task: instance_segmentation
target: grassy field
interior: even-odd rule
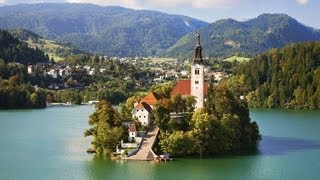
[[[31,39],[27,39],[29,40],[25,41],[30,47],[34,48],[36,47],[42,50],[46,54],[48,54],[50,59],[52,58],[57,62],[65,59],[61,56],[57,53],[62,50],[72,53],[73,49],[67,46],[58,44],[55,41],[51,40],[43,39],[39,39],[39,41],[36,41],[36,42]],[[39,42],[40,40],[40,44]]]
[[[237,56],[232,56],[230,57],[225,59],[222,61],[227,61],[231,62],[235,60],[239,62],[243,62],[248,61],[252,58],[241,57]]]
[[[152,62],[164,62],[177,61],[177,59],[171,58],[144,58],[143,61]]]

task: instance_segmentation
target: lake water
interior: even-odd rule
[[[128,179],[137,179],[142,180],[147,179],[162,180],[173,179],[177,180],[228,179],[306,179],[320,179],[320,112],[316,111],[270,110],[251,109],[251,117],[258,122],[263,139],[259,147],[259,152],[254,154],[217,157],[206,159],[189,158],[185,159],[176,159],[172,162],[156,164],[151,162],[113,161],[85,153],[86,148],[90,145],[90,140],[83,137],[83,131],[88,127],[87,122],[88,116],[95,110],[90,106],[74,106],[70,107],[55,107],[39,110],[6,110],[0,111],[0,179],[117,179],[121,180]]]

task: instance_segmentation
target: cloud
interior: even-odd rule
[[[6,1],[7,0],[0,0],[0,4],[4,4]]]
[[[115,0],[67,0],[67,2],[74,3],[92,3],[105,6],[109,6],[111,5],[122,6],[136,9],[149,8],[151,7],[154,8],[175,7],[180,6],[187,6],[197,8],[222,8],[235,6],[237,4],[241,1],[248,1],[246,0],[121,0],[123,1]]]
[[[310,1],[308,0],[296,0],[297,3],[301,5],[304,5],[308,3]]]

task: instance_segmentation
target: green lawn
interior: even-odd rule
[[[152,62],[166,62],[175,61],[178,59],[170,58],[144,58],[143,61]]]
[[[222,61],[227,61],[231,62],[235,60],[239,62],[243,62],[248,61],[252,58],[241,57],[237,56],[232,56],[230,57],[225,59]]]
[[[45,54],[48,54],[50,59],[52,58],[57,62],[65,59],[63,58],[65,57],[58,56],[56,52],[60,49],[66,49],[71,50],[70,47],[65,46],[57,44],[55,41],[52,40],[42,39],[39,40],[43,42],[44,43],[38,43],[31,40],[33,39],[29,39],[29,40],[25,42],[30,45],[29,46],[33,48],[37,47],[43,51],[44,51]]]

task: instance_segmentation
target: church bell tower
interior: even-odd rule
[[[196,102],[195,109],[204,108],[204,68],[202,56],[202,48],[200,42],[200,36],[198,33],[197,38],[197,44],[195,50],[195,56],[193,62],[191,66],[191,95],[195,97],[196,98]]]

